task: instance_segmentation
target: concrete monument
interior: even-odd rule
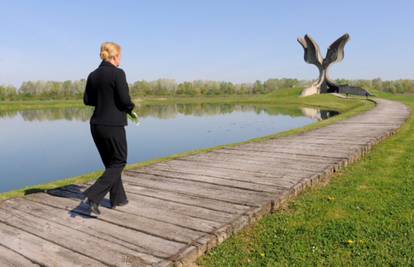
[[[316,65],[319,71],[319,79],[314,83],[310,87],[303,90],[301,96],[306,96],[316,94],[332,92],[338,91],[338,86],[329,78],[328,73],[329,68],[332,63],[341,62],[344,57],[344,47],[347,42],[350,38],[349,34],[346,33],[329,46],[327,53],[325,58],[322,58],[319,46],[312,38],[310,35],[306,34],[303,38],[301,37],[296,40],[300,43],[304,50],[304,59],[307,63]]]
[[[304,49],[304,59],[307,63],[316,65],[319,70],[319,79],[308,88],[304,89],[301,94],[301,96],[305,96],[323,93],[337,93],[367,96],[374,96],[364,89],[359,87],[351,86],[346,84],[340,85],[335,84],[328,76],[328,68],[332,63],[341,62],[344,57],[344,47],[350,38],[349,34],[346,33],[329,46],[325,59],[322,58],[319,47],[315,41],[307,34],[302,38],[297,38],[298,41]]]

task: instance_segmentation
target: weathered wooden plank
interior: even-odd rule
[[[367,144],[364,142],[359,142],[356,140],[352,142],[338,142],[338,140],[315,140],[311,139],[303,140],[291,140],[281,139],[279,140],[273,140],[269,142],[269,143],[273,145],[290,146],[318,146],[322,147],[327,148],[333,147],[337,149],[350,148],[360,148],[365,146]]]
[[[158,220],[188,227],[200,231],[209,232],[219,227],[223,222],[227,222],[233,218],[232,214],[216,211],[214,211],[199,207],[190,206],[158,199],[145,196],[139,196],[131,194],[129,197],[129,203],[127,207],[118,207],[118,209],[132,214],[144,216]],[[66,190],[74,190],[70,188],[63,188]]]
[[[236,147],[233,149],[240,150],[246,150],[246,149],[258,151],[271,152],[275,152],[289,154],[304,155],[313,156],[324,157],[334,159],[346,159],[350,157],[350,153],[339,152],[331,152],[325,151],[321,149],[306,149],[294,148],[296,149],[290,148],[277,148],[279,147],[270,148],[267,146],[245,146],[243,147]]]
[[[356,136],[358,135],[353,135],[347,134],[349,135],[343,134],[331,135],[327,134],[313,133],[311,135],[311,132],[308,136],[309,139],[323,139],[323,140],[327,139],[336,140],[339,142],[343,140],[348,140],[352,138],[355,139],[369,143],[379,139],[379,136],[377,135],[370,136],[362,135]]]
[[[382,132],[386,132],[386,130],[378,128],[366,127],[362,127],[358,128],[354,126],[352,126],[346,127],[346,125],[343,127],[338,127],[329,129],[323,128],[321,128],[317,130],[316,129],[314,133],[311,134],[321,134],[321,135],[325,134],[330,136],[334,136],[339,135],[339,136],[346,135],[357,137],[372,136],[376,136],[374,135]]]
[[[234,188],[230,189],[221,187],[216,185],[206,184],[183,180],[179,181],[177,180],[161,178],[153,175],[133,173],[133,172],[125,171],[123,175],[124,182],[126,179],[131,187],[135,184],[139,186],[147,186],[152,188],[163,189],[163,190],[180,192],[193,195],[198,195],[215,199],[217,199],[240,204],[240,203],[252,206],[259,206],[268,200],[273,195],[265,192],[251,192],[251,191]],[[133,180],[128,180],[128,176],[136,179]]]
[[[20,229],[19,226],[11,226],[0,221],[0,243],[1,245],[18,252],[28,258],[42,266],[62,266],[66,267],[79,266],[104,266],[102,262],[95,260],[82,254],[58,245],[53,242],[41,238],[34,234],[29,233]],[[4,219],[13,216],[11,215],[5,214]]]
[[[376,121],[376,117],[375,119],[369,120],[363,120],[365,121],[359,120],[350,120],[336,123],[339,124],[344,124],[351,125],[355,124],[360,125],[365,125],[372,126],[370,125],[379,126],[397,128],[400,124],[398,121],[394,122],[380,122]]]
[[[291,160],[275,160],[263,163],[257,163],[253,161],[235,158],[228,158],[217,161],[206,159],[177,159],[173,162],[167,163],[169,167],[174,166],[174,167],[181,166],[185,168],[190,165],[190,167],[195,166],[199,168],[214,168],[219,170],[224,169],[234,171],[243,172],[245,175],[249,173],[270,173],[274,175],[283,174],[285,175],[290,174],[308,175],[309,176],[329,167],[331,166],[325,163],[323,167],[305,163],[295,163]]]
[[[316,141],[309,139],[311,140],[300,142],[302,141],[293,141],[275,140],[268,143],[263,143],[270,146],[271,147],[275,146],[282,147],[288,147],[297,148],[295,147],[304,148],[311,148],[324,149],[324,150],[336,152],[337,151],[346,151],[356,149],[358,149],[365,146],[366,144],[367,143],[362,144],[344,143],[336,141],[325,140],[323,141]]]
[[[213,199],[210,199],[197,196],[193,196],[175,192],[171,192],[148,188],[135,185],[132,189],[128,186],[125,187],[125,191],[128,193],[147,196],[164,200],[171,202],[175,202],[183,204],[190,205],[198,207],[203,207],[207,209],[229,213],[237,214],[241,214],[250,208],[248,206],[235,204]],[[92,181],[85,184],[70,185],[66,187],[71,187],[73,186],[84,189],[93,183],[95,181]]]
[[[152,219],[123,212],[119,210],[106,209],[102,208],[101,214],[96,219],[101,220],[127,228],[142,232],[151,235],[169,240],[182,243],[190,243],[205,233],[168,223],[162,222]],[[53,195],[45,194],[32,194],[25,197],[30,197],[31,200],[70,211],[71,216],[76,216],[76,214],[86,215],[90,215],[90,212],[84,206],[80,205],[78,200],[79,196],[71,192],[63,190],[50,190]]]
[[[354,131],[358,131],[366,129],[377,130],[380,128],[388,127],[392,127],[391,125],[371,124],[365,124],[351,123],[345,124],[347,123],[336,123],[338,124],[334,124],[314,130],[319,132],[324,131],[329,131],[336,132],[342,130],[349,132]]]
[[[15,198],[12,202],[8,201],[6,208],[11,208],[20,210],[34,216],[39,217],[62,224],[75,230],[87,233],[96,237],[102,238],[108,242],[116,243],[122,246],[161,258],[166,258],[174,254],[177,250],[181,249],[185,246],[184,244],[164,239],[151,235],[136,231],[110,223],[101,220],[91,219],[87,216],[69,216],[67,211],[65,210],[29,200],[26,198]]]
[[[119,265],[127,258],[134,259],[135,263],[138,264],[147,265],[159,262],[161,259],[155,257],[150,255],[133,250],[117,244],[108,242],[100,238],[78,231],[55,222],[52,222],[42,218],[29,215],[26,213],[19,210],[3,206],[0,209],[0,221],[9,225],[17,226],[24,231],[29,232],[35,235],[66,248],[89,257],[95,260],[108,265]]]
[[[278,174],[277,169],[259,169],[253,165],[245,165],[240,163],[231,165],[230,164],[224,165],[219,162],[212,161],[192,160],[182,159],[175,159],[170,161],[162,162],[157,163],[152,166],[152,169],[178,171],[185,170],[185,172],[190,173],[194,171],[194,174],[199,174],[199,170],[203,172],[207,175],[224,178],[226,174],[235,174],[235,179],[237,176],[252,175],[255,173],[266,175],[270,174],[274,176]],[[302,171],[293,170],[289,170],[289,174],[290,173],[301,173]],[[288,171],[281,170],[282,173],[287,173]],[[145,170],[149,168],[144,167],[140,170]],[[302,172],[313,172],[311,171],[305,170]]]
[[[204,175],[175,172],[148,169],[145,171],[141,171],[138,169],[130,170],[130,171],[139,173],[150,174],[162,177],[180,179],[192,181],[199,181],[212,184],[233,187],[242,189],[246,189],[252,191],[273,193],[277,193],[284,189],[288,188],[288,186],[280,186],[272,184],[271,185],[267,184],[259,183],[259,181],[249,178],[248,176],[241,180],[237,179],[221,178]]]
[[[31,267],[40,266],[40,265],[36,263],[16,252],[2,245],[0,245],[0,266],[20,267],[24,266]]]
[[[262,184],[273,185],[283,187],[289,187],[297,181],[310,175],[306,172],[291,172],[282,170],[269,172],[265,172],[237,171],[233,169],[202,168],[196,167],[179,168],[167,167],[158,165],[156,166],[139,168],[134,170],[136,172],[146,174],[152,174],[160,176],[169,177],[171,173],[198,175],[220,178],[226,179],[246,181]],[[163,172],[163,174],[159,173]]]
[[[257,177],[258,181],[262,176],[267,177],[276,177],[280,178],[282,176],[303,177],[303,175],[311,175],[315,173],[315,171],[309,170],[299,170],[283,168],[264,169],[259,169],[252,166],[246,165],[245,167],[235,166],[228,166],[226,167],[219,164],[213,163],[208,163],[198,162],[195,164],[190,162],[186,162],[179,160],[157,163],[151,166],[151,168],[147,167],[140,168],[141,170],[154,169],[161,170],[182,171],[187,173],[202,174],[225,178],[225,175],[236,178],[243,176]]]
[[[312,144],[283,144],[271,143],[263,146],[268,149],[288,150],[297,151],[306,151],[320,153],[330,153],[333,155],[351,155],[358,151],[362,150],[363,148],[362,146],[348,145],[344,145],[338,144],[334,145]],[[258,148],[262,147],[262,146],[258,146]]]
[[[340,122],[337,124],[343,126],[341,125],[347,126],[358,129],[366,128],[369,129],[380,129],[385,130],[394,129],[398,128],[397,125],[401,124],[400,122],[396,121],[393,123],[384,123],[370,122],[344,121],[345,122]]]
[[[279,151],[285,150],[294,151],[308,151],[314,153],[319,153],[326,156],[332,155],[334,157],[340,155],[347,155],[352,152],[361,148],[361,146],[345,145],[346,146],[339,144],[328,146],[320,144],[310,144],[312,143],[304,144],[294,144],[296,143],[288,144],[279,143],[276,141],[272,142],[262,143],[248,145],[244,146],[250,148],[263,149],[270,150],[275,149]]]
[[[326,135],[322,135],[318,133],[309,132],[306,136],[302,135],[301,137],[309,140],[316,141],[320,141],[325,142],[323,141],[344,142],[360,142],[361,144],[365,144],[371,142],[369,141],[375,140],[375,137],[359,136],[360,137],[345,135],[338,135],[334,136]]]
[[[284,144],[289,144],[293,143],[300,144],[324,144],[322,145],[333,143],[331,144],[352,145],[356,145],[363,146],[367,144],[372,138],[368,138],[366,137],[362,138],[346,137],[339,137],[337,138],[329,136],[323,135],[318,135],[314,134],[311,139],[309,136],[303,136],[299,139],[286,138],[282,138],[279,140],[274,140],[272,139],[268,141],[271,142],[275,144],[277,143]]]
[[[288,170],[308,171],[312,172],[321,170],[325,169],[332,164],[327,163],[317,162],[299,162],[296,160],[280,158],[281,159],[267,158],[255,158],[250,156],[221,154],[211,153],[211,155],[202,154],[174,159],[180,161],[194,162],[195,165],[202,164],[208,164],[208,166],[214,166],[219,168],[230,167],[235,168],[239,167],[241,168],[245,168],[251,171],[263,170],[272,171],[276,171],[289,166]]]
[[[268,158],[269,160],[273,159],[277,160],[282,159],[286,159],[300,161],[314,163],[312,162],[319,163],[324,163],[335,164],[341,161],[336,158],[329,158],[316,156],[312,156],[296,154],[290,154],[275,152],[274,151],[270,152],[254,150],[244,149],[242,150],[234,149],[230,147],[225,147],[227,148],[220,149],[214,152],[218,154],[223,154],[249,156],[255,158]]]
[[[267,173],[262,175],[263,174],[247,175],[242,175],[226,170],[225,174],[223,169],[222,171],[223,173],[216,174],[210,172],[206,174],[203,169],[189,170],[178,169],[174,170],[173,169],[151,168],[138,168],[140,169],[129,170],[131,171],[144,174],[149,174],[153,175],[172,179],[177,178],[182,178],[186,176],[191,177],[199,177],[196,179],[203,179],[205,176],[206,180],[210,178],[213,179],[225,179],[231,181],[242,182],[246,182],[266,186],[273,188],[272,190],[262,191],[260,192],[269,192],[273,193],[280,189],[292,187],[291,186],[296,182],[309,174],[303,175],[303,172],[301,175],[289,173],[276,174],[272,173],[271,175]],[[220,177],[214,176],[215,175],[220,175]]]

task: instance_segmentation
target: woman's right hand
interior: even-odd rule
[[[128,116],[132,122],[133,122],[137,125],[139,125],[139,118],[136,112],[134,111],[130,111],[132,112],[128,113]]]

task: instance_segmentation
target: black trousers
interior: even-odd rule
[[[117,204],[125,201],[127,198],[121,178],[121,174],[127,162],[127,146],[126,135],[124,126],[115,126],[90,124],[90,128],[93,139],[103,162],[105,169],[104,173],[95,181],[96,182],[84,191],[84,195],[94,202],[100,203],[100,202],[109,191],[112,204]]]

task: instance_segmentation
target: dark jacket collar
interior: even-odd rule
[[[102,61],[99,66],[99,67],[104,66],[108,66],[117,68],[116,67],[116,66],[109,62],[108,61],[102,60]]]

